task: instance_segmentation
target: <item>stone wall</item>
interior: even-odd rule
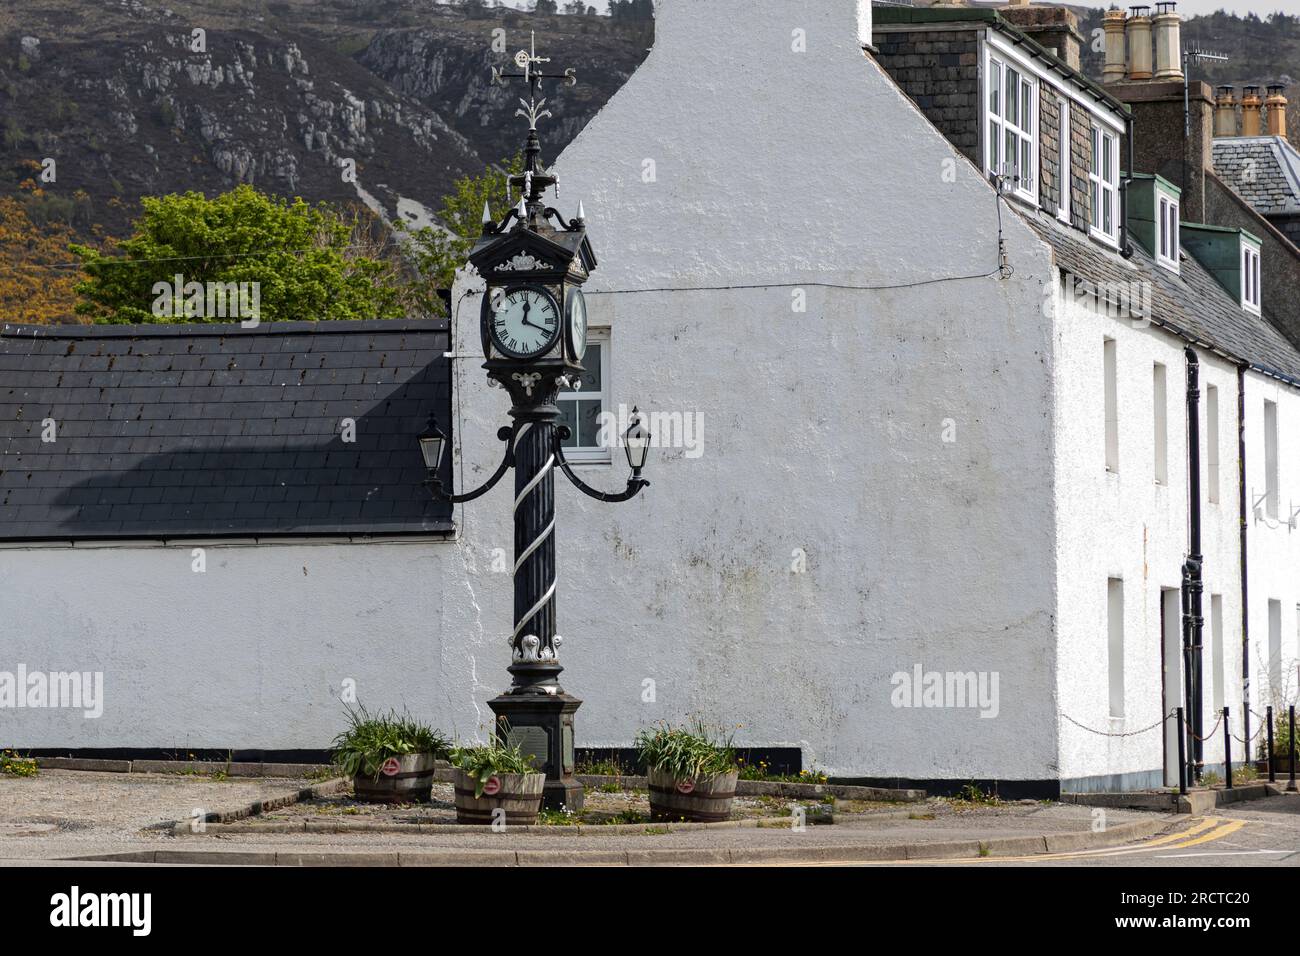
[[[1060,158],[1060,134],[1059,99],[1056,94],[1040,85],[1039,106],[1039,196],[1041,208],[1055,215],[1060,202],[1062,177]]]
[[[919,30],[913,29],[883,30],[878,26],[875,35],[878,50],[877,61],[938,129],[973,162],[982,168],[980,124],[978,31],[971,29]]]
[[[1071,222],[1074,227],[1085,232],[1089,230],[1090,199],[1089,194],[1089,174],[1091,158],[1091,126],[1089,114],[1078,108],[1072,108],[1070,112],[1071,130]]]

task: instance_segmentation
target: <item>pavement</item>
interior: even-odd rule
[[[0,866],[65,865],[71,860],[111,864],[376,865],[718,864],[749,865],[1069,865],[1073,866],[1290,865],[1300,864],[1300,795],[1284,794],[1195,816],[1028,801],[991,806],[958,804],[933,799],[902,811],[859,817],[837,815],[834,825],[808,825],[804,829],[706,826],[609,830],[599,827],[441,832],[437,827],[421,827],[419,832],[261,833],[209,823],[202,833],[173,836],[174,823],[210,813],[238,813],[253,801],[281,801],[313,783],[304,779],[212,778],[183,775],[44,770],[35,778],[0,778]]]

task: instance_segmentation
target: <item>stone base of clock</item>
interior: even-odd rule
[[[546,773],[543,806],[548,809],[580,810],[583,804],[583,787],[574,777],[574,714],[581,705],[581,700],[560,691],[556,693],[505,693],[487,702],[496,716],[497,735],[508,745],[519,745],[524,754],[535,754],[538,768]]]

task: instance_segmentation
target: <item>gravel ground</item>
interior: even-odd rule
[[[557,828],[556,833],[488,833],[220,834],[219,825],[211,824],[207,835],[173,837],[149,828],[189,817],[194,808],[228,810],[307,786],[307,781],[244,778],[221,781],[196,776],[99,773],[47,770],[32,778],[0,778],[0,823],[56,823],[55,833],[5,836],[0,827],[0,860],[43,859],[147,849],[267,849],[304,851],[523,848],[568,850],[669,848],[808,847],[969,840],[1091,830],[1093,807],[1032,802],[968,807],[937,799],[905,807],[908,817],[838,813],[836,825],[809,825],[802,833],[781,829],[719,829],[630,833],[600,832],[601,827]],[[1139,811],[1109,810],[1105,818],[1110,825],[1153,817]],[[641,800],[641,796],[589,793],[591,803]],[[404,812],[400,810],[368,810],[369,816]]]
[[[0,822],[35,822],[56,824],[61,834],[82,834],[129,844],[148,836],[148,829],[191,817],[197,808],[207,812],[237,809],[260,799],[291,793],[309,785],[309,781],[278,778],[230,778],[222,780],[202,776],[178,774],[128,774],[44,769],[35,777],[0,776]]]

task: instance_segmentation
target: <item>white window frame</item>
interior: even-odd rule
[[[1058,184],[1058,219],[1067,224],[1071,222],[1071,197],[1073,183],[1071,150],[1072,136],[1070,102],[1068,97],[1058,94],[1058,165],[1060,182]]]
[[[1119,218],[1119,137],[1112,131],[1095,122],[1091,125],[1089,165],[1089,223],[1090,235],[1113,246],[1118,246]],[[1106,230],[1106,223],[1101,210],[1109,208],[1111,229]]]
[[[1241,247],[1241,304],[1244,309],[1255,314],[1261,314],[1261,251],[1250,243],[1242,242]]]
[[[602,412],[607,413],[615,412],[611,405],[611,340],[609,328],[590,328],[587,334],[587,354],[598,349],[601,362],[601,388],[599,394]],[[608,464],[612,462],[613,446],[569,446],[564,448],[565,457],[571,464]],[[564,402],[575,402],[583,399],[590,400],[593,392],[580,390],[576,392],[562,391],[556,397],[557,404]]]
[[[987,172],[991,175],[1005,175],[1013,194],[1036,205],[1038,201],[1039,146],[1038,141],[1039,79],[1019,63],[990,48],[986,55],[983,135],[986,141],[985,158]],[[1007,80],[1010,71],[1016,73],[1015,87],[1016,101],[1014,118],[1008,113]],[[1008,166],[1006,160],[1006,141],[1009,135],[1014,139],[1017,153],[1014,163]]]
[[[1180,215],[1179,202],[1166,194],[1157,191],[1156,218],[1156,259],[1159,264],[1175,272],[1180,270]]]

